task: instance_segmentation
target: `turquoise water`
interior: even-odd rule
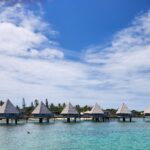
[[[0,150],[58,150],[150,150],[150,122],[145,122],[141,119],[134,119],[134,122],[130,123],[130,122],[123,123],[115,121],[113,121],[102,123],[97,123],[89,121],[82,121],[78,123],[65,123],[62,121],[57,121],[54,123],[41,125],[37,123],[33,123],[21,124],[16,126],[12,126],[0,125]],[[31,134],[27,134],[27,130],[31,132]]]

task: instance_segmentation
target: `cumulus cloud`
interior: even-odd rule
[[[51,40],[58,32],[52,29],[50,24],[42,20],[42,13],[36,14],[25,6],[19,3],[12,6],[5,5],[5,3],[1,3],[0,24],[0,75],[1,82],[0,86],[1,94],[1,98],[12,98],[17,103],[21,104],[21,97],[27,97],[28,99],[35,98],[47,98],[45,97],[56,99],[61,99],[65,100],[77,95],[78,91],[79,90],[75,91],[79,86],[83,84],[81,80],[85,80],[86,76],[86,66],[78,62],[74,62],[70,60],[65,60],[63,50],[56,41]]]
[[[63,58],[63,53],[57,46],[57,42],[54,41],[47,37],[44,33],[47,32],[49,33],[49,37],[53,36],[58,33],[57,32],[51,28],[51,26],[45,22],[44,22],[40,16],[36,16],[33,12],[29,10],[24,6],[20,4],[17,4],[13,6],[9,6],[1,5],[0,18],[0,44],[1,42],[0,49],[0,53],[4,55],[7,55],[23,57],[35,57],[51,59],[54,58]]]
[[[129,100],[128,103],[141,102],[143,100],[148,101],[150,85],[150,58],[149,60],[150,52],[150,31],[149,27],[150,23],[150,12],[137,17],[130,26],[116,33],[109,46],[104,47],[101,45],[91,47],[85,50],[85,54],[83,60],[79,59],[75,61],[66,58],[65,56],[70,54],[65,54],[63,48],[60,47],[59,42],[51,40],[59,33],[53,29],[51,25],[42,19],[42,12],[33,12],[24,5],[17,3],[12,6],[9,5],[5,6],[5,3],[1,3],[0,6],[0,81],[1,79],[0,90],[2,99],[10,98],[17,104],[21,104],[21,98],[24,97],[28,100],[28,103],[36,98],[43,100],[43,99],[48,98],[54,102],[71,101],[75,104],[79,103],[82,104],[92,104],[100,101],[101,104],[106,107],[117,107],[121,102],[121,100]]]
[[[131,94],[130,99],[135,99],[148,100],[150,95],[150,90],[149,92],[150,86],[150,58],[149,60],[150,54],[150,11],[149,11],[141,16],[137,16],[134,20],[130,26],[122,30],[115,34],[110,45],[103,48],[101,47],[103,46],[95,46],[88,48],[87,53],[86,51],[85,61],[91,64],[98,66],[97,70],[99,73],[99,75],[103,74],[105,78],[105,81],[110,84],[111,89],[116,93],[117,90],[125,95],[127,95]]]

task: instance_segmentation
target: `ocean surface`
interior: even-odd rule
[[[83,121],[75,123],[66,123],[62,121],[56,121],[55,123],[45,124],[47,123],[41,124],[32,122],[26,123],[21,123],[17,126],[11,125],[0,124],[0,150],[150,150],[150,121],[144,122],[143,119],[133,119],[133,122],[118,122],[117,120],[113,120],[109,122],[101,122]],[[30,131],[30,134],[27,134],[27,131]]]

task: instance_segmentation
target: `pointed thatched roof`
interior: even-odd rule
[[[117,114],[131,114],[131,112],[128,108],[126,104],[123,103],[119,108],[116,113]]]
[[[148,107],[148,108],[144,110],[144,114],[150,114],[150,107]]]
[[[100,106],[96,103],[93,107],[90,112],[90,114],[104,114],[104,113]]]
[[[71,114],[75,115],[79,114],[76,110],[72,105],[71,103],[67,104],[66,106],[61,113],[62,115]]]
[[[40,102],[37,107],[33,110],[32,115],[36,115],[39,114],[37,115],[44,114],[48,114],[46,115],[52,114],[43,102]]]
[[[10,100],[7,100],[0,108],[0,114],[19,114],[19,112],[17,108],[12,104]]]

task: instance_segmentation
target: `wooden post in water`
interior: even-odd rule
[[[47,118],[47,123],[49,123],[49,118]]]
[[[28,121],[28,117],[26,117],[26,124]]]
[[[130,123],[132,121],[132,117],[130,117]]]
[[[125,117],[123,117],[123,122],[125,122]]]
[[[67,118],[67,122],[69,123],[70,122],[70,118]]]
[[[42,123],[43,122],[43,118],[39,118],[39,123]]]
[[[17,124],[17,119],[15,119],[15,124]]]
[[[105,118],[103,117],[102,119],[104,123],[105,119]]]
[[[99,122],[99,118],[97,117],[95,118],[96,122]]]
[[[76,122],[76,116],[74,119],[74,122]]]
[[[107,117],[108,121],[110,120],[109,116],[108,119]]]
[[[6,118],[6,124],[9,124],[9,118]]]

